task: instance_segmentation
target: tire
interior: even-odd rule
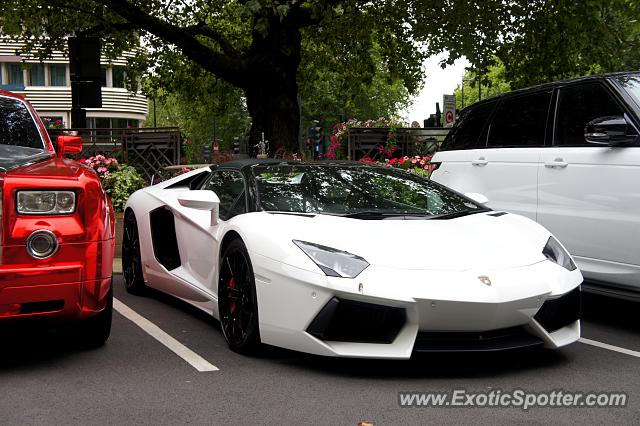
[[[254,274],[248,252],[242,240],[236,238],[228,245],[221,258],[218,291],[218,305],[221,328],[225,339],[230,349],[238,353],[249,355],[256,353],[260,345],[257,299]]]
[[[102,346],[106,342],[110,335],[112,321],[113,301],[113,285],[111,284],[107,297],[107,302],[104,309],[96,315],[82,320],[73,326],[73,338],[79,347],[86,349],[92,349]]]
[[[125,215],[123,227],[122,256],[122,268],[124,285],[127,292],[138,295],[144,294],[146,287],[143,275],[140,248],[139,233],[136,219],[134,213],[130,211]]]

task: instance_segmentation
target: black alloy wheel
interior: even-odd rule
[[[140,251],[140,245],[137,221],[133,212],[129,211],[125,214],[123,229],[122,254],[122,268],[125,287],[126,291],[132,294],[142,294],[146,288],[144,281]]]
[[[258,310],[254,274],[246,247],[239,238],[231,242],[224,252],[221,258],[218,291],[218,303],[221,327],[223,334],[228,345],[233,351],[244,354],[254,354],[260,343],[258,319]]]

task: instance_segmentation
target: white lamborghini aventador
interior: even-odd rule
[[[248,354],[262,343],[320,355],[379,358],[409,358],[414,351],[487,351],[534,346],[557,348],[576,341],[580,335],[580,285],[583,277],[566,250],[546,229],[525,217],[490,210],[480,203],[440,185],[404,171],[350,162],[301,163],[272,160],[242,160],[196,170],[133,193],[124,210],[123,271],[126,290],[137,294],[149,287],[171,294],[219,318],[224,336],[231,349]]]

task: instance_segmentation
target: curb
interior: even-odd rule
[[[121,258],[114,258],[113,261],[113,273],[116,274],[121,274],[122,272],[122,262]]]

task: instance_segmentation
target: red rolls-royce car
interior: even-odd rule
[[[79,153],[82,148],[82,138],[74,136],[60,136],[57,140],[57,154],[42,122],[30,104],[19,96],[0,90],[0,328],[14,321],[41,319],[69,330],[80,345],[90,347],[101,346],[110,335],[113,298],[111,282],[114,250],[114,216],[111,204],[93,170],[73,160],[64,158],[65,153]]]

